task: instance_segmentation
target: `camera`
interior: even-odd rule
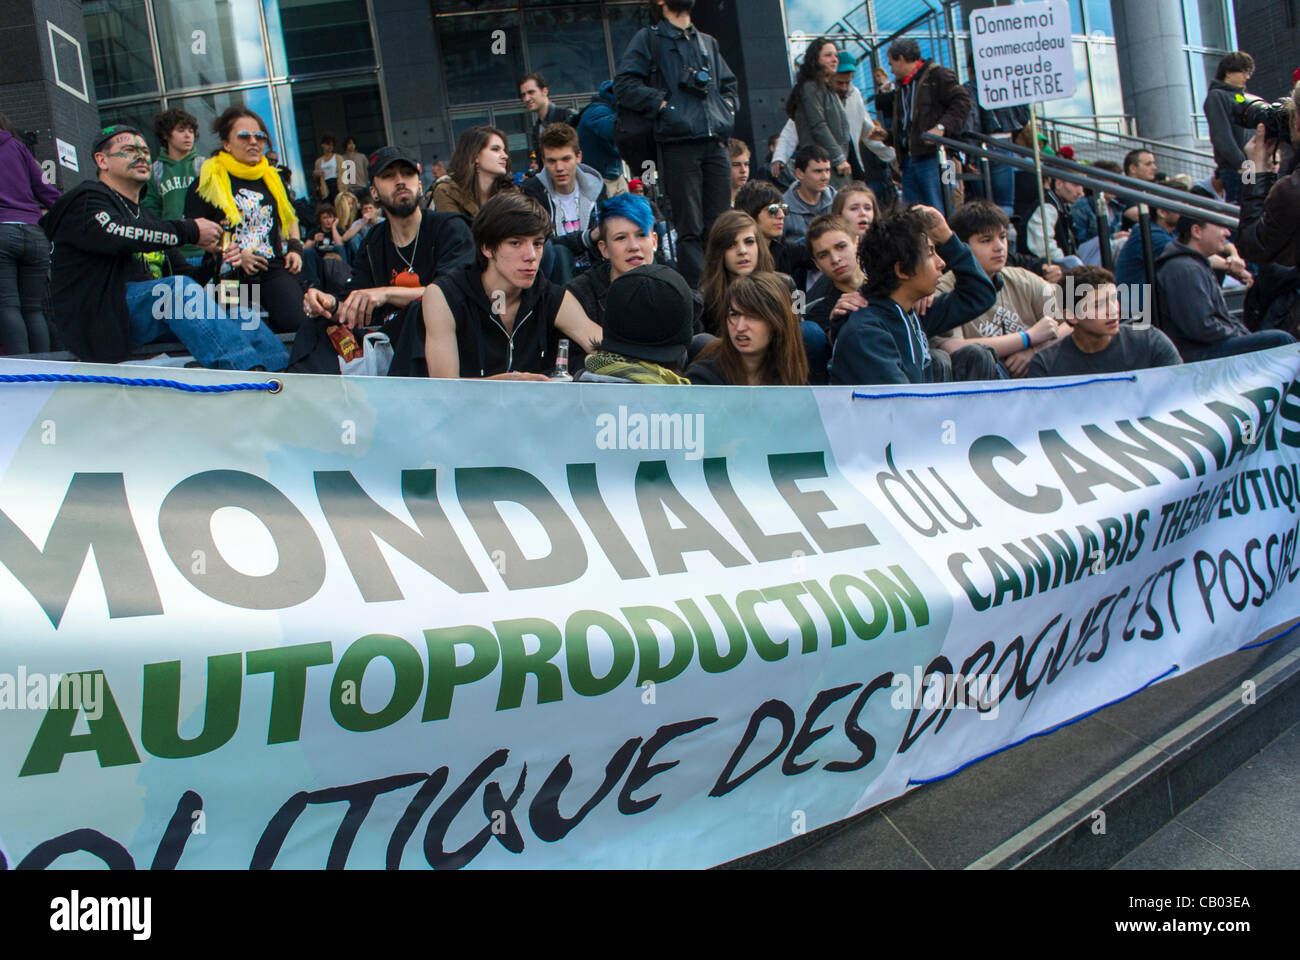
[[[1264,124],[1266,138],[1272,140],[1290,140],[1290,135],[1292,103],[1290,99],[1269,103],[1260,98],[1245,94],[1238,94],[1234,101],[1231,114],[1233,122],[1242,127],[1253,130],[1260,124]]]
[[[712,80],[711,72],[708,67],[688,67],[685,72],[685,76],[680,83],[681,90],[703,99],[707,97],[709,86]]]

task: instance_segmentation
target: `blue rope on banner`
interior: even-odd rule
[[[917,780],[909,778],[907,786],[924,785],[948,778],[981,761],[1022,744],[1032,739],[1048,735],[1084,719],[1108,707],[1126,700],[1139,693],[1173,673],[1179,671],[1179,667],[1176,663],[1163,673],[1144,684],[1129,694],[1122,696],[1045,730],[1027,736],[1015,742],[971,759],[948,773],[929,778]]]
[[[1300,621],[1278,634],[1266,640],[1254,642],[1238,648],[1236,652],[1239,652],[1270,644],[1284,637],[1300,628]]]
[[[922,397],[927,398],[977,395],[982,394],[998,394],[1025,391],[1045,391],[1067,389],[1098,383],[1115,382],[1136,382],[1137,376],[1098,377],[1071,383],[1035,385],[1025,385],[997,388],[988,388],[965,391],[952,391],[927,393],[917,392],[900,392],[884,394],[867,394],[854,392],[851,399],[881,399]]]
[[[93,383],[137,387],[161,387],[185,392],[209,394],[254,391],[262,391],[274,394],[282,391],[283,385],[281,381],[216,384],[192,384],[170,380],[147,378],[129,378],[93,375],[53,374],[0,374],[0,383],[22,384],[47,382],[60,383]]]

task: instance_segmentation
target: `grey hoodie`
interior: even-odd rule
[[[833,187],[827,187],[815,205],[809,205],[798,195],[798,183],[796,180],[783,195],[783,200],[789,207],[786,217],[783,237],[787,239],[801,239],[805,236],[808,226],[815,217],[830,212],[836,191]]]
[[[585,164],[579,162],[576,172],[577,189],[579,194],[579,221],[588,225],[585,230],[554,238],[554,225],[559,222],[559,211],[554,199],[554,190],[549,171],[545,169],[524,182],[523,192],[539,202],[548,212],[552,221],[552,231],[555,242],[568,247],[574,254],[579,264],[584,265],[593,261],[596,248],[590,238],[590,230],[597,226],[596,212],[605,188],[604,181],[599,172]]]

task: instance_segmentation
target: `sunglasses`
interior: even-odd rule
[[[234,135],[241,140],[247,142],[255,139],[260,142],[265,142],[270,139],[266,133],[259,131],[239,131]]]
[[[785,203],[772,203],[765,208],[769,216],[785,215],[789,210],[789,205]]]

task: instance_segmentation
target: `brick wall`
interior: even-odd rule
[[[56,163],[58,187],[64,191],[94,174],[88,147],[99,127],[81,4],[75,0],[0,0],[0,104],[17,130],[34,133],[37,141],[32,150],[38,161],[56,160],[56,137],[76,146],[80,171],[75,173]],[[51,23],[74,38],[81,46],[89,104],[57,85],[47,23]],[[78,86],[81,81],[79,72],[75,79]]]
[[[1253,93],[1271,100],[1282,98],[1292,87],[1291,77],[1294,70],[1300,67],[1300,0],[1236,0],[1235,9],[1239,48],[1253,56],[1256,62],[1256,69],[1248,88]]]

